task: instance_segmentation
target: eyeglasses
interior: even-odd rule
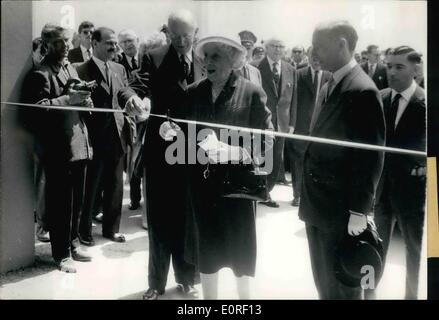
[[[283,45],[274,45],[270,44],[269,46],[273,48],[274,49],[285,49],[285,46]]]
[[[93,30],[82,30],[82,33],[85,34],[92,34],[93,32]]]
[[[297,53],[301,54],[303,52],[299,50],[294,50],[293,53]]]

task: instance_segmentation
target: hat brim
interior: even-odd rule
[[[213,43],[217,43],[226,45],[232,47],[236,49],[244,56],[246,56],[247,52],[246,48],[239,43],[231,39],[225,37],[219,36],[210,36],[202,39],[198,41],[194,51],[197,56],[201,59],[204,59],[204,48],[206,44]]]

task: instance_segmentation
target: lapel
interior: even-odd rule
[[[401,117],[395,129],[395,133],[398,132],[398,129],[404,127],[402,126],[406,123],[404,122],[410,121],[411,117],[410,115],[418,105],[421,102],[425,99],[424,93],[423,93],[421,88],[417,85],[415,92],[414,92],[409,101],[406,108],[401,116]]]
[[[357,66],[352,69],[336,86],[327,100],[322,107],[314,126],[311,130],[310,134],[312,135],[319,127],[323,123],[330,117],[333,112],[337,109],[341,94],[343,92],[353,79],[360,71],[361,67],[357,65]]]
[[[67,82],[69,77],[61,66],[57,66],[56,64],[51,64],[51,68],[53,72],[53,75],[56,80],[56,81],[60,87],[64,87],[65,86]]]
[[[218,113],[218,107],[221,108],[221,106],[225,107],[232,98],[235,91],[235,88],[238,84],[239,78],[233,71],[231,75],[230,75],[229,79],[215,102],[215,108]]]
[[[281,66],[281,74],[280,85],[281,87],[280,94],[281,97],[284,91],[287,86],[292,86],[294,83],[294,76],[290,71],[287,66],[287,62],[286,61],[282,61]]]
[[[315,96],[316,93],[313,85],[312,72],[311,67],[306,68],[308,69],[305,75],[304,76],[305,84],[306,82],[307,86],[309,89],[313,94]],[[323,80],[323,75],[322,78]],[[321,85],[323,85],[322,83]]]
[[[273,95],[277,98],[278,97],[278,93],[275,87],[272,71],[271,71],[268,60],[267,58],[264,58],[261,62],[259,67],[264,84],[265,82],[264,88],[267,88],[272,91]]]
[[[90,72],[91,78],[96,80],[99,86],[101,86],[109,95],[113,95],[101,71],[92,58],[85,63],[88,63]]]

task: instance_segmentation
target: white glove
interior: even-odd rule
[[[176,138],[178,130],[179,131],[181,131],[181,129],[177,124],[169,122],[170,121],[166,121],[164,122],[163,122],[159,129],[159,133],[162,138],[166,141],[172,141],[175,136]]]
[[[367,226],[368,219],[367,215],[366,215],[359,213],[352,213],[352,211],[349,218],[348,227],[348,233],[352,236],[357,236],[359,235],[366,230]]]

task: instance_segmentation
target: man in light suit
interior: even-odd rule
[[[380,52],[378,46],[374,45],[369,45],[367,48],[367,55],[368,61],[361,64],[361,66],[365,72],[369,75],[376,85],[379,90],[381,90],[388,87],[388,84],[386,70],[386,66],[380,62]]]
[[[308,67],[302,68],[296,71],[297,77],[297,106],[294,117],[295,121],[294,126],[294,134],[309,135],[309,128],[311,119],[318,96],[324,84],[330,79],[331,73],[321,69],[320,63],[312,53],[312,47],[310,47],[307,52],[310,63]],[[300,202],[300,192],[303,167],[302,164],[303,153],[306,142],[298,140],[290,140],[286,142],[287,146],[288,154],[290,158],[290,166],[292,173],[293,197],[292,206],[298,207]]]
[[[305,223],[315,284],[321,299],[362,299],[362,289],[347,287],[336,279],[334,269],[335,251],[338,241],[348,233],[352,236],[357,236],[366,229],[368,217],[372,211],[373,200],[383,164],[383,154],[379,152],[331,145],[307,141],[303,158],[303,177],[299,215]],[[356,31],[348,21],[336,21],[320,25],[315,29],[312,40],[313,50],[323,69],[332,72],[333,76],[323,87],[314,110],[310,127],[310,135],[319,137],[377,145],[384,145],[385,135],[385,124],[380,95],[375,85],[353,58],[358,37]]]
[[[125,238],[119,231],[122,210],[123,188],[123,174],[124,156],[135,137],[135,124],[131,118],[121,113],[99,113],[95,112],[87,116],[87,122],[94,151],[94,157],[87,169],[84,206],[80,226],[80,239],[83,244],[91,246],[95,244],[92,235],[92,216],[96,203],[102,194],[103,215],[102,228],[102,233],[104,237],[116,242],[125,242]],[[123,66],[112,61],[116,51],[117,40],[114,31],[105,27],[100,27],[92,34],[93,57],[88,61],[76,66],[79,77],[86,82],[97,81],[97,86],[93,91],[91,97],[96,108],[123,109],[125,105],[120,105],[117,99],[117,94],[120,89],[128,85],[127,75]],[[132,99],[139,98],[134,95]]]
[[[87,61],[91,58],[93,54],[91,42],[92,33],[94,32],[94,26],[92,22],[87,21],[83,21],[78,28],[78,33],[80,40],[80,45],[76,48],[70,50],[68,54],[68,59],[70,63],[77,63]]]
[[[296,100],[296,74],[294,68],[289,64],[282,60],[285,54],[285,46],[283,41],[277,38],[270,38],[266,43],[266,56],[261,62],[258,67],[261,73],[262,79],[262,86],[267,95],[267,106],[272,113],[272,120],[275,130],[286,133],[293,131],[293,125],[294,121],[293,117]],[[285,138],[276,138],[273,150],[273,169],[267,179],[267,189],[269,193],[272,190],[278,179],[280,172],[284,172],[281,167],[284,165],[283,156]],[[271,207],[279,207],[279,204],[270,198],[265,202],[260,202]]]
[[[388,249],[396,222],[401,230],[406,249],[406,299],[416,299],[418,291],[419,272],[425,209],[426,157],[387,153],[385,157],[384,168],[378,188],[375,209],[375,220],[386,254]],[[386,119],[386,146],[421,151],[426,151],[426,110],[424,90],[415,82],[416,68],[421,62],[420,54],[408,46],[400,46],[390,51],[387,57],[387,67],[389,87],[381,91]],[[374,297],[373,290],[368,297]]]
[[[147,212],[148,220],[149,241],[148,288],[143,298],[149,300],[154,300],[165,292],[171,258],[178,288],[186,294],[195,295],[195,266],[185,260],[186,218],[188,207],[187,185],[185,171],[183,167],[168,164],[165,157],[166,149],[173,142],[163,140],[159,134],[159,128],[166,119],[153,117],[149,120],[145,136],[143,160],[145,168],[145,181],[148,204]],[[128,99],[132,94],[132,90],[138,93],[141,98],[147,97],[151,99],[151,113],[160,114],[180,118],[184,117],[182,103],[185,99],[187,86],[205,76],[202,64],[193,52],[192,46],[197,29],[193,15],[184,9],[170,15],[168,21],[169,35],[172,42],[168,45],[152,50],[145,55],[142,64],[142,68],[129,88],[120,92],[121,100]]]

